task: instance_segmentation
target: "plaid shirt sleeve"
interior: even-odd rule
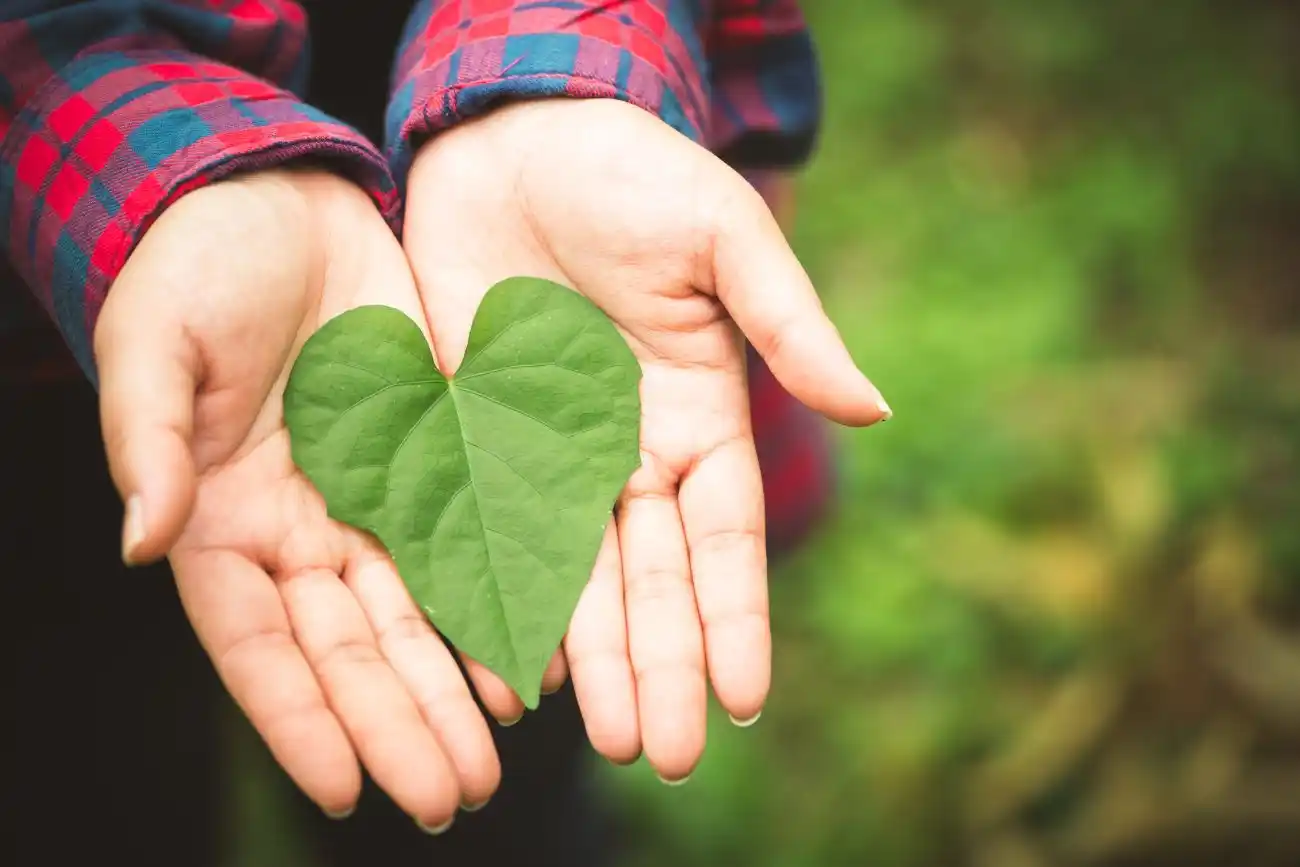
[[[706,62],[700,37],[709,9],[708,0],[420,0],[407,23],[395,65],[394,88],[386,118],[386,139],[395,175],[402,178],[420,141],[502,101],[556,96],[620,98],[649,111],[692,139],[703,140],[708,116]]]
[[[393,92],[386,119],[386,138],[395,174],[401,179],[418,144],[427,137],[504,100],[557,96],[618,98],[644,108],[688,136],[713,148],[734,164],[755,167],[788,167],[805,161],[812,149],[821,111],[821,96],[812,44],[797,0],[421,0],[409,19],[395,63]]]
[[[306,70],[306,18],[299,4],[285,0],[133,0],[71,4],[57,0],[7,0],[0,15],[0,251],[55,321],[83,370],[94,379],[91,334],[107,291],[140,236],[167,205],[185,192],[237,171],[264,168],[305,157],[329,161],[364,184],[388,217],[396,220],[398,198],[384,159],[361,134],[300,102],[288,89],[303,84]]]
[[[811,155],[821,118],[822,104],[818,66],[811,39],[798,0],[717,0],[705,47],[711,62],[710,147],[732,164],[752,168],[786,168],[801,164]]]

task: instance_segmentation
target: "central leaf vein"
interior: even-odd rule
[[[495,559],[488,535],[489,531],[483,513],[483,509],[474,480],[474,465],[468,448],[463,448],[470,491],[488,563],[488,572],[495,575],[496,571]],[[507,644],[510,651],[510,660],[517,674],[520,664],[517,640],[501,591],[501,584],[499,578],[496,582],[497,591],[495,595],[496,607],[508,639]],[[460,429],[462,441],[468,444],[470,439],[462,406],[455,396],[456,388],[449,380],[447,393],[452,394],[453,407],[456,412],[457,423]]]
[[[438,406],[445,400],[452,389],[448,388],[433,401],[432,401],[405,433],[393,452],[392,461],[396,461],[403,449],[433,411]],[[386,506],[391,495],[393,487],[394,476],[390,473],[385,480],[384,506]],[[434,382],[432,379],[425,382]]]

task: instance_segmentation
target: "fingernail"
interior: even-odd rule
[[[425,833],[432,836],[441,835],[450,829],[454,821],[454,816],[441,825],[432,827],[425,824],[417,819],[417,826]]]
[[[514,718],[507,720],[498,720],[498,724],[503,727],[510,727],[518,723],[522,718],[522,714]]]
[[[891,408],[887,402],[883,397],[880,397],[877,402],[877,408],[881,415],[881,421],[886,421],[892,418],[893,413]]]
[[[140,495],[131,495],[126,504],[122,542],[122,561],[129,566],[134,565],[136,550],[144,540],[145,533],[143,509]]]
[[[687,783],[690,779],[690,775],[685,776],[675,780],[671,780],[657,774],[658,779],[665,785],[671,787],[678,787]]]
[[[475,803],[462,803],[461,808],[465,813],[473,813],[483,809],[490,802],[487,800]]]
[[[551,695],[557,692],[562,688],[563,684],[562,683],[551,687],[543,686],[540,691],[542,696]]]
[[[734,716],[729,715],[729,718],[733,725],[742,728],[748,728],[757,722],[760,718],[762,714],[761,710],[748,719],[739,719]]]
[[[355,805],[340,811],[333,811],[325,810],[325,815],[330,819],[336,821],[341,821],[350,817],[355,811]]]

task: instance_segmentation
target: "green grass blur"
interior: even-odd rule
[[[665,789],[645,767],[601,772],[633,823],[637,851],[626,866],[875,867],[1094,865],[1292,865],[1300,862],[1300,256],[1300,16],[1285,2],[1100,3],[1045,0],[805,0],[825,66],[826,128],[820,150],[801,187],[795,245],[864,370],[882,387],[897,416],[879,429],[844,433],[841,512],[807,549],[773,576],[776,677],[769,707],[759,724],[741,732],[717,716],[704,763],[686,787]]]

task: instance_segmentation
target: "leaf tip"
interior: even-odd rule
[[[518,694],[525,707],[529,711],[534,711],[538,709],[540,702],[541,695],[540,688],[540,679],[537,684],[530,689],[521,691]]]

